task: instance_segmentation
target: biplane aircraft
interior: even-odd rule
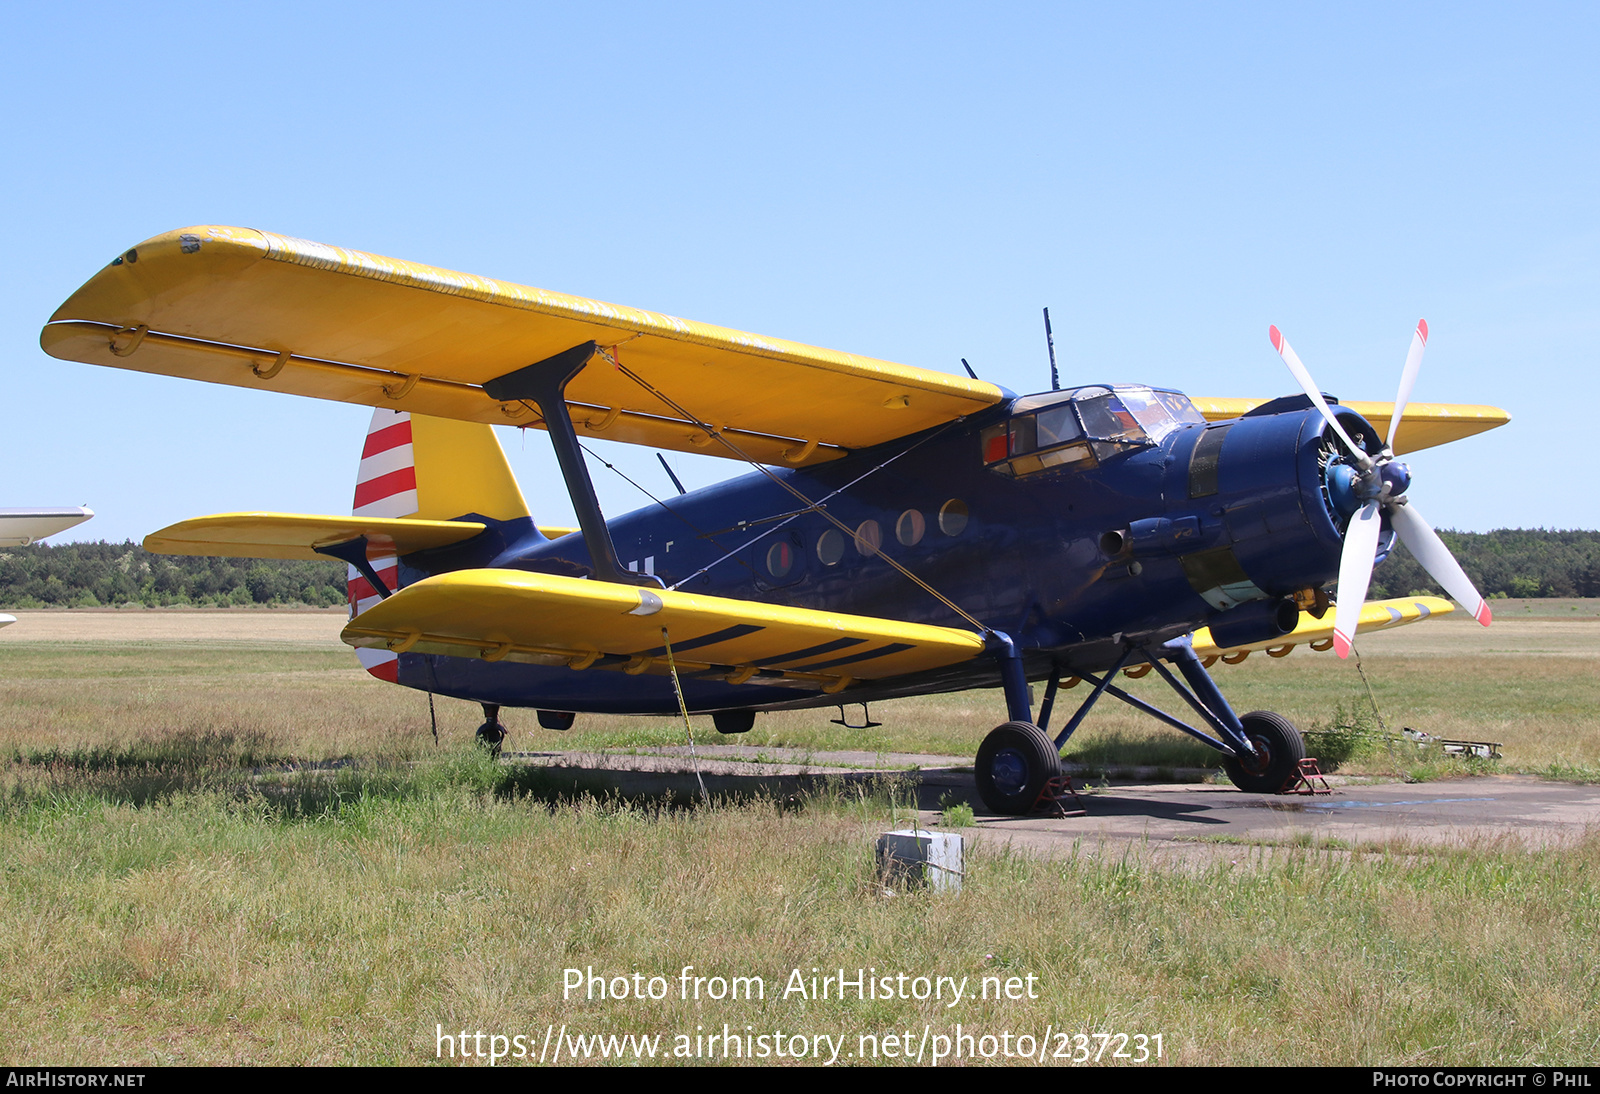
[[[1343,656],[1357,632],[1452,610],[1441,598],[1413,597],[1363,605],[1371,569],[1399,536],[1454,598],[1487,625],[1489,609],[1407,497],[1408,471],[1395,455],[1468,436],[1509,420],[1495,407],[1408,403],[1427,328],[1420,324],[1396,403],[1329,404],[1274,327],[1273,342],[1300,380],[1301,393],[1269,401],[1200,397],[1140,384],[1091,384],[1022,397],[992,384],[252,230],[210,226],[171,231],[123,252],[66,301],[42,330],[42,348],[57,358],[374,406],[350,516],[231,513],[181,522],[148,537],[152,552],[345,560],[353,615],[342,636],[376,677],[484,705],[483,738],[498,742],[502,707],[535,708],[540,725],[564,730],[579,713],[708,713],[723,734],[750,730],[757,713],[1000,686],[1007,718],[978,748],[976,774],[983,801],[997,813],[1026,813],[1059,770],[1059,749],[1104,694],[1127,702],[1218,750],[1242,790],[1278,792],[1305,752],[1294,725],[1270,711],[1236,715],[1206,670],[1218,655],[1334,644]],[[750,465],[752,473],[606,521],[584,461],[589,437],[726,457]],[[581,527],[541,529],[530,515],[490,426],[547,429]],[[1155,672],[1192,708],[1194,726],[1117,687],[1115,677]],[[1049,719],[1060,691],[1083,682],[1088,695],[1052,738]],[[1037,711],[1029,682],[1047,683]]]

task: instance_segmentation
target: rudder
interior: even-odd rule
[[[353,516],[449,520],[475,515],[506,521],[530,515],[491,426],[379,409],[374,411],[362,450],[353,500]],[[398,559],[393,543],[376,536],[368,542],[367,558],[380,579],[393,591],[398,588]],[[379,591],[353,566],[348,567],[347,589],[352,619],[380,601]],[[399,657],[390,651],[357,649],[360,661],[370,674],[397,683]]]

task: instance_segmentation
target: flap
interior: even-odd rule
[[[398,555],[464,541],[485,531],[487,526],[480,522],[374,518],[345,516],[284,514],[255,512],[212,515],[183,521],[154,532],[143,541],[144,549],[156,554],[313,560],[328,561],[329,555],[316,553],[315,547],[331,546],[366,536],[374,546],[391,548]]]
[[[968,631],[663,590],[655,590],[521,571],[477,569],[436,576],[413,584],[359,615],[341,634],[350,646],[544,664],[662,674],[668,671],[663,629],[667,631],[679,673],[723,675],[732,683],[808,682],[827,690],[840,690],[852,680],[891,677],[962,662],[984,651],[983,639]]]

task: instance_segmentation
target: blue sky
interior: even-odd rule
[[[367,410],[53,361],[37,348],[38,329],[61,301],[116,253],[160,231],[202,222],[245,225],[951,372],[965,356],[982,375],[1021,392],[1049,387],[1039,308],[1051,306],[1064,382],[1146,381],[1202,394],[1271,396],[1295,390],[1266,335],[1277,322],[1326,389],[1348,399],[1391,399],[1416,318],[1434,331],[1415,399],[1504,405],[1515,418],[1504,430],[1413,457],[1415,501],[1437,527],[1600,527],[1600,497],[1587,468],[1600,398],[1600,65],[1600,9],[1590,5],[1048,5],[989,10],[945,5],[418,5],[61,5],[13,8],[3,42],[4,223],[10,259],[0,266],[0,383],[8,410],[4,505],[89,504],[99,516],[63,538],[131,539],[190,515],[245,509],[347,513]],[[571,520],[544,434],[504,434],[507,451],[541,522]],[[691,487],[741,472],[729,461],[672,457]],[[619,463],[652,490],[671,489],[650,452],[620,451]],[[646,500],[602,468],[596,478],[609,514]]]

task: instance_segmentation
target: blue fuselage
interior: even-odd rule
[[[658,576],[667,587],[728,598],[972,629],[964,615],[1010,636],[1023,653],[1028,678],[1107,669],[1126,646],[1159,643],[1209,624],[1252,619],[1252,610],[1336,579],[1344,523],[1324,484],[1327,453],[1323,422],[1316,411],[1299,407],[1220,423],[1178,425],[1159,439],[1134,445],[1094,444],[1092,459],[1024,474],[1006,473],[985,459],[980,435],[1014,412],[1009,404],[971,419],[812,467],[750,474],[612,519],[608,525],[623,566]],[[664,713],[677,709],[670,682],[662,678],[406,653],[400,660],[400,683],[481,702],[581,712]],[[857,684],[836,696],[794,685],[733,685],[719,673],[684,679],[686,699],[696,710],[801,707],[997,685],[996,662],[984,657],[937,672]],[[578,533],[549,541],[526,523],[513,521],[457,548],[403,558],[402,585],[445,570],[489,566],[590,577],[590,555]],[[933,596],[890,564],[887,555],[939,593]],[[1346,421],[1372,432],[1357,416],[1341,409]]]

